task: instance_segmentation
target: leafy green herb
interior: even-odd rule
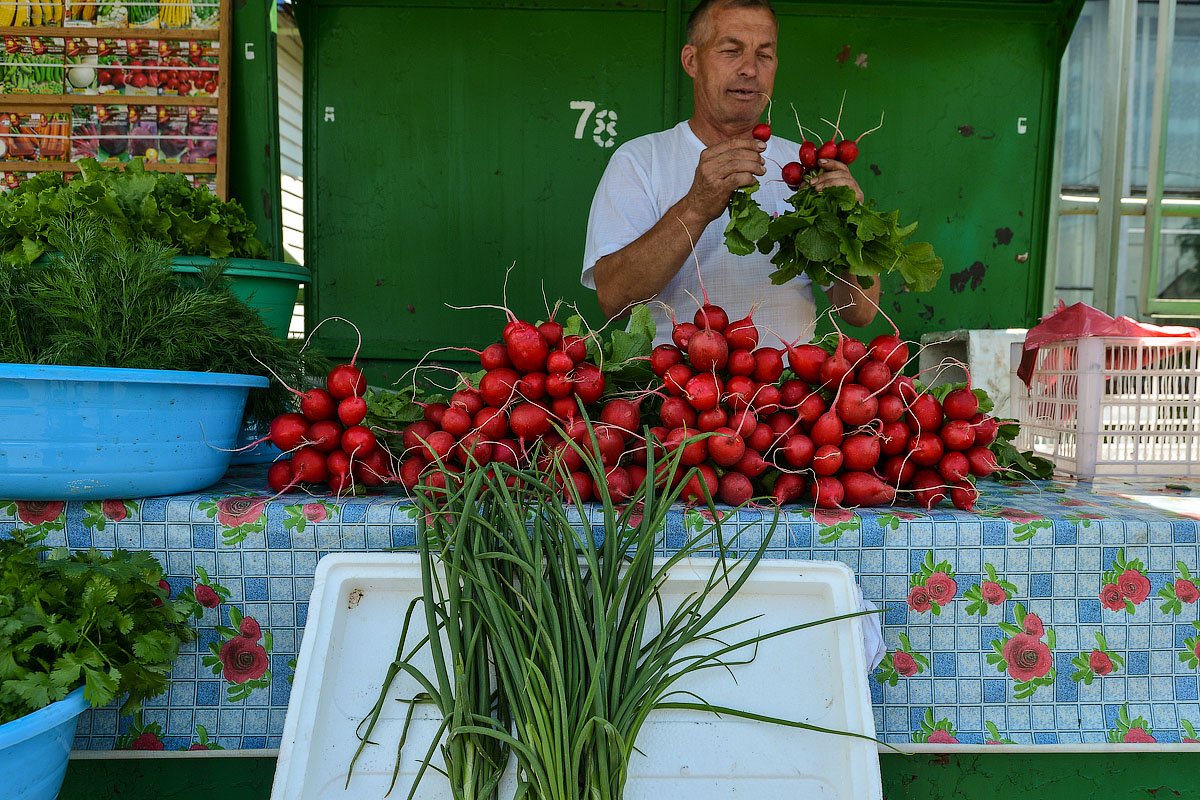
[[[148,553],[116,550],[107,556],[94,549],[71,554],[64,548],[51,549],[14,539],[0,540],[0,725],[64,698],[72,690],[83,685],[85,698],[96,707],[127,694],[121,714],[135,713],[143,701],[166,691],[169,671],[182,644],[195,637],[187,618],[199,606],[167,599],[159,583],[162,578],[161,564]]]
[[[653,382],[654,376],[649,366],[648,357],[652,349],[656,331],[656,326],[647,306],[640,304],[632,308],[627,326],[623,329],[617,326],[612,326],[607,334],[591,332],[582,317],[573,314],[564,324],[564,335],[578,335],[587,338],[589,358],[599,366],[606,379],[606,393],[643,388]]]
[[[1002,420],[996,438],[990,447],[1001,469],[1022,474],[1027,477],[1038,480],[1050,480],[1053,476],[1054,463],[1030,451],[1020,452],[1012,443],[1019,433],[1019,425],[1016,420]]]
[[[409,424],[423,418],[424,408],[415,401],[415,389],[410,386],[398,391],[369,387],[364,397],[367,404],[367,416],[362,424],[377,432],[383,439],[389,450],[394,453],[405,452],[400,431]],[[431,398],[426,398],[424,402],[434,402]]]
[[[899,225],[899,211],[883,214],[874,210],[874,200],[859,204],[850,187],[834,187],[818,192],[804,185],[788,201],[794,209],[772,219],[751,196],[757,185],[734,192],[730,201],[730,221],[725,232],[726,246],[732,254],[745,255],[757,250],[764,255],[776,250],[771,262],[778,267],[771,277],[774,284],[783,284],[805,272],[817,285],[827,285],[838,275],[848,274],[857,277],[861,285],[870,286],[877,275],[898,271],[910,291],[929,291],[935,286],[943,271],[943,264],[928,243],[908,242],[918,224]]]
[[[56,222],[47,240],[57,254],[46,263],[28,264],[0,263],[0,362],[219,372],[266,375],[272,371],[291,386],[308,385],[305,374],[323,374],[329,369],[325,360],[298,341],[277,338],[254,310],[233,294],[223,273],[225,264],[216,261],[195,276],[177,276],[170,267],[175,251],[160,242],[144,239],[132,242],[115,234],[95,215],[74,213]],[[268,421],[292,407],[292,394],[276,379],[269,389],[251,391],[247,413],[252,419]]]
[[[79,175],[66,182],[62,173],[44,172],[8,193],[0,194],[0,260],[26,266],[53,248],[49,240],[55,224],[74,212],[88,211],[96,215],[121,239],[132,241],[144,237],[176,248],[180,254],[192,256],[266,258],[267,250],[255,236],[256,228],[237,201],[223,201],[206,188],[193,186],[184,175],[148,172],[139,158],[129,162],[123,169],[104,168],[93,159],[82,159]]]

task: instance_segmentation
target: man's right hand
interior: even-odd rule
[[[727,140],[705,149],[701,154],[693,182],[685,201],[693,212],[708,222],[718,218],[724,211],[734,190],[750,185],[767,172],[762,154],[766,144],[750,137]]]

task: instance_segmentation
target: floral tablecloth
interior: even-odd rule
[[[1200,487],[1160,482],[1086,484],[989,485],[976,513],[890,509],[830,512],[788,511],[773,534],[768,557],[841,560],[855,570],[866,598],[884,607],[883,628],[888,654],[870,679],[878,736],[886,742],[1067,744],[1110,742],[1195,742],[1200,721],[1200,632],[1195,575],[1200,569]],[[404,498],[388,494],[346,499],[291,494],[268,502],[261,469],[237,468],[206,493],[162,498],[61,503],[0,501],[0,536],[21,528],[54,546],[147,549],[162,560],[173,597],[182,594],[197,602],[199,636],[174,667],[170,690],[134,718],[119,718],[115,706],[91,711],[80,720],[76,749],[254,749],[278,747],[317,560],[326,553],[411,546],[415,538],[414,509]],[[678,548],[689,531],[706,522],[697,510],[680,508],[670,516],[663,550]],[[750,526],[747,544],[757,544],[770,528],[772,513],[744,508],[731,523]]]

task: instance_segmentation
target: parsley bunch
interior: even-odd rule
[[[121,714],[135,713],[144,701],[166,691],[169,672],[182,643],[195,637],[188,621],[194,605],[168,599],[159,582],[162,578],[161,564],[148,553],[117,550],[108,555],[93,549],[76,553],[29,544],[14,538],[0,540],[0,725],[60,700],[80,685],[91,706],[102,706],[125,694]]]
[[[777,267],[771,278],[774,285],[782,284],[806,272],[816,285],[829,285],[837,273],[857,276],[861,285],[870,286],[875,276],[892,271],[900,272],[907,288],[914,291],[929,291],[935,286],[943,271],[943,263],[928,243],[907,241],[918,225],[914,222],[906,226],[899,225],[899,212],[881,213],[874,209],[874,201],[859,203],[850,187],[832,187],[818,193],[805,184],[788,200],[794,210],[772,218],[758,206],[751,194],[759,188],[756,184],[733,193],[730,202],[730,221],[725,232],[726,245],[731,253],[744,256],[756,250],[765,255],[778,248],[771,260]]]

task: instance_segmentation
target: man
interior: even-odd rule
[[[657,298],[652,307],[660,341],[670,340],[670,308],[683,320],[691,320],[697,305],[687,294],[701,297],[698,269],[710,299],[737,320],[758,304],[754,319],[759,328],[791,342],[810,339],[815,325],[815,307],[809,282],[803,277],[775,287],[768,278],[774,268],[767,255],[736,256],[728,252],[723,241],[731,192],[762,178],[756,201],[770,214],[791,210],[785,199],[793,193],[780,178],[780,166],[797,158],[799,145],[774,135],[764,144],[751,136],[772,91],[777,65],[777,21],[768,0],[702,0],[690,17],[681,57],[683,68],[693,80],[695,114],[671,130],[634,139],[615,151],[596,191],[589,218],[582,283],[596,290],[601,309],[610,317],[620,316],[631,304]],[[825,292],[846,322],[861,327],[875,318],[879,281],[868,290],[836,280]],[[820,161],[823,170],[810,180],[815,189],[848,185],[862,200],[862,193],[846,166],[836,161]]]

